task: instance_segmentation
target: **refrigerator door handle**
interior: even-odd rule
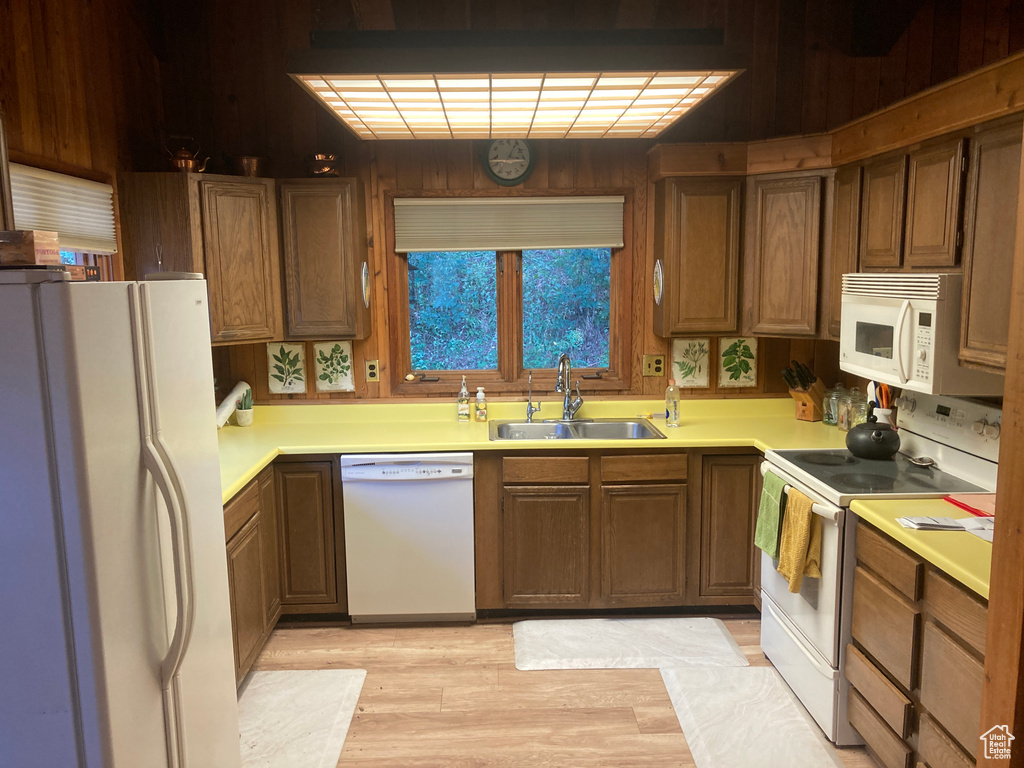
[[[191,638],[193,605],[190,540],[182,507],[183,496],[176,472],[169,468],[170,458],[160,435],[155,393],[151,373],[153,366],[151,337],[148,321],[148,295],[140,301],[137,285],[132,285],[130,293],[130,303],[143,461],[163,499],[167,508],[172,540],[172,561],[176,608],[176,622],[167,653],[161,665],[165,726],[170,766],[184,767],[185,753],[178,674]]]

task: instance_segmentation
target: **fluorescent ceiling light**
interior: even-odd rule
[[[300,74],[292,75],[328,110],[363,139],[470,138],[571,138],[578,137],[653,138],[726,84],[739,71],[656,71],[592,73],[438,74]]]

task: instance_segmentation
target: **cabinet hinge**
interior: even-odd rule
[[[501,502],[501,511],[503,514],[505,505],[504,502],[504,497],[502,497]]]
[[[955,247],[959,249],[963,246],[963,241],[964,237],[962,228],[957,233]]]
[[[968,166],[968,157],[964,154],[961,158],[961,172],[966,173]]]

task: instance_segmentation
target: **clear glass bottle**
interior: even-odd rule
[[[470,399],[466,383],[466,377],[463,375],[461,388],[458,394],[458,401],[457,422],[470,422]]]
[[[851,393],[845,392],[838,398],[837,415],[837,427],[844,432],[849,431],[851,425],[853,397]]]
[[[680,395],[674,379],[669,379],[668,386],[665,393],[666,413],[666,426],[671,427],[678,427],[680,422]]]

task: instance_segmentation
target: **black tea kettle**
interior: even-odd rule
[[[846,446],[855,457],[866,459],[885,460],[892,459],[899,449],[900,445],[900,439],[895,429],[889,424],[878,422],[874,412],[875,403],[871,402],[868,406],[868,413],[866,422],[853,426],[846,435]]]

